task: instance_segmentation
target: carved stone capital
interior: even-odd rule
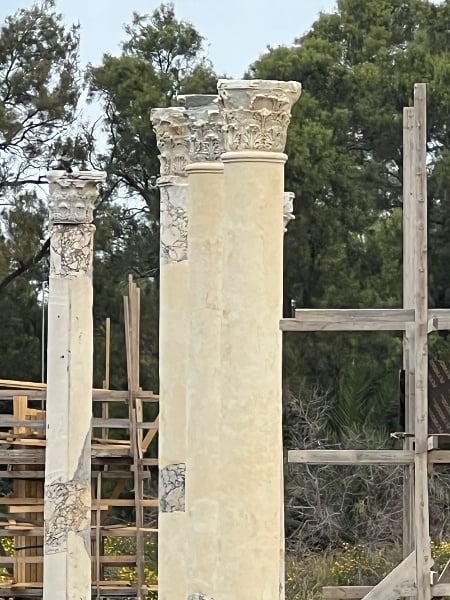
[[[97,186],[106,179],[106,173],[101,171],[81,171],[68,174],[66,171],[48,171],[47,177],[49,184],[49,200],[48,204],[50,225],[55,223],[70,224],[91,223],[93,220],[93,211],[98,199],[98,193]]]
[[[186,95],[178,97],[178,102],[186,108],[186,115],[188,119],[190,127],[189,146],[189,155],[191,163],[198,162],[209,162],[218,161],[224,152],[223,119],[218,104],[218,96],[208,95]]]
[[[283,214],[284,232],[288,231],[287,230],[287,226],[291,220],[295,220],[295,217],[293,213],[293,203],[296,195],[292,192],[284,192],[283,197]]]
[[[56,224],[52,226],[50,240],[50,275],[61,277],[74,278],[86,275],[90,276],[92,273],[94,237],[95,225],[82,223],[77,226],[73,226],[73,224]]]
[[[219,103],[223,114],[226,152],[251,150],[275,152],[283,152],[286,144],[287,130],[290,120],[292,106],[299,99],[301,92],[301,84],[293,81],[288,82],[264,80],[232,80],[220,79],[218,83]]]
[[[159,158],[160,162],[160,173],[162,177],[167,176],[186,176],[185,167],[189,162],[189,123],[187,119],[185,109],[180,107],[170,107],[168,108],[156,108],[151,110],[151,119],[157,140],[157,145],[160,152]]]

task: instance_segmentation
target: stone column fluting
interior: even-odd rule
[[[106,179],[105,173],[84,171],[69,174],[64,171],[49,171],[48,176],[49,188],[50,263],[48,318],[45,491],[44,496],[44,583],[43,596],[45,600],[87,600],[91,598],[91,558],[90,547],[91,501],[91,432],[93,353],[92,278],[94,233],[93,210],[98,198],[97,185]]]
[[[223,313],[221,343],[221,442],[226,450],[217,466],[220,472],[221,490],[219,537],[221,546],[219,584],[221,600],[277,600],[284,595],[282,533],[281,528],[283,499],[282,490],[281,356],[282,276],[283,219],[284,165],[287,158],[284,151],[291,110],[301,93],[300,83],[259,80],[219,80],[218,89],[223,117],[226,151],[223,155],[225,200],[222,230],[223,247],[222,292]]]
[[[190,125],[190,138],[189,151],[191,163],[187,166],[189,198],[188,207],[188,234],[190,331],[188,360],[186,426],[186,497],[188,554],[187,559],[187,600],[221,598],[217,575],[220,569],[220,549],[219,530],[221,459],[227,449],[221,444],[220,346],[222,314],[221,292],[222,278],[222,227],[224,197],[223,184],[223,165],[219,158],[224,153],[222,123],[217,96],[181,96]]]
[[[186,592],[186,550],[185,480],[186,458],[185,428],[186,424],[186,388],[189,317],[188,307],[187,182],[185,167],[188,162],[189,126],[183,107],[155,108],[150,114],[160,153],[160,177],[158,181],[160,192],[160,306],[159,339],[160,408],[159,419],[159,479],[158,594],[159,600],[184,599]]]

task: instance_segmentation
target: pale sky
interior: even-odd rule
[[[236,78],[241,77],[252,62],[265,52],[267,45],[274,47],[283,44],[289,44],[308,30],[321,11],[330,13],[335,7],[335,0],[174,0],[176,18],[189,20],[206,39],[205,43],[207,54],[218,74]],[[56,0],[57,10],[65,15],[67,22],[81,22],[81,59],[83,63],[89,62],[100,64],[103,53],[119,54],[120,50],[119,43],[125,39],[123,24],[130,23],[133,11],[143,14],[150,13],[161,4],[160,0]],[[0,0],[0,22],[19,8],[28,7],[33,4],[32,0]]]

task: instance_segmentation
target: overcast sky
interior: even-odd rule
[[[174,0],[177,18],[189,19],[206,39],[207,54],[219,74],[237,78],[241,77],[249,65],[266,50],[267,45],[274,46],[289,44],[308,30],[321,11],[330,12],[335,8],[335,0]],[[83,62],[99,63],[105,51],[114,54],[120,52],[119,44],[124,38],[123,23],[130,23],[133,10],[142,14],[150,13],[161,4],[160,0],[56,0],[57,9],[65,15],[67,22],[81,22],[81,58]],[[0,21],[20,8],[32,6],[32,0],[0,0]]]

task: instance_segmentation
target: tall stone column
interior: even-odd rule
[[[104,172],[79,172],[71,174],[61,171],[50,171],[49,176],[50,270],[48,314],[48,353],[46,418],[47,428],[44,505],[45,534],[44,545],[44,600],[87,600],[91,598],[90,524],[91,516],[91,434],[93,345],[92,284],[93,242],[94,238],[93,209],[98,196],[97,185],[105,179]]]
[[[159,485],[158,592],[159,600],[185,599],[186,591],[186,550],[185,478],[186,456],[185,432],[187,356],[189,323],[188,299],[187,222],[187,180],[185,169],[188,159],[189,126],[184,109],[179,107],[152,110],[151,117],[160,153],[160,177],[158,181],[160,190],[160,295],[159,362],[160,389],[159,442]]]
[[[300,97],[301,85],[295,82],[219,80],[218,88],[223,114],[226,152],[222,156],[224,167],[225,206],[222,231],[223,243],[222,301],[223,307],[221,354],[221,435],[224,451],[219,465],[221,482],[220,549],[220,600],[277,600],[283,595],[281,526],[282,512],[281,339],[279,324],[282,313],[282,267],[284,164],[287,158],[283,153],[292,104]]]
[[[222,239],[221,230],[223,214],[223,165],[219,158],[224,151],[222,124],[216,97],[188,96],[182,98],[190,124],[190,164],[185,168],[188,175],[189,200],[188,207],[190,337],[189,342],[187,385],[186,440],[187,446],[186,483],[187,539],[188,544],[187,565],[187,598],[191,600],[221,597],[217,579],[220,566],[219,516],[220,506],[219,486],[220,480],[220,467],[223,450],[220,436],[221,418],[220,387],[220,342],[222,311],[221,295],[222,273]],[[213,98],[215,102],[202,106]]]

